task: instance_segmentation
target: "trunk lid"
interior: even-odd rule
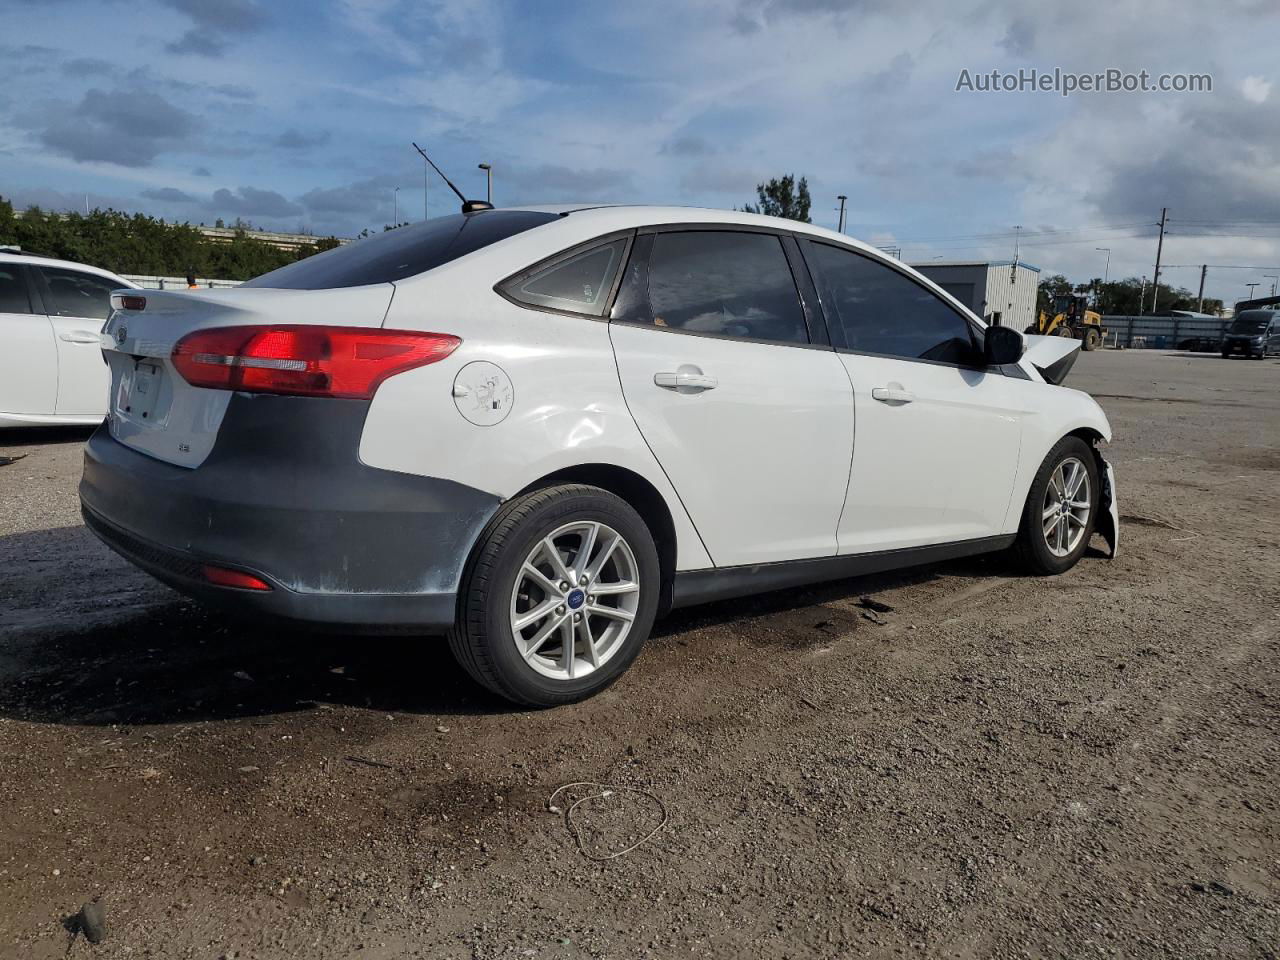
[[[170,359],[174,345],[184,336],[198,329],[257,324],[303,324],[381,327],[395,290],[390,282],[366,286],[312,290],[261,288],[177,291],[128,291],[146,297],[144,310],[114,310],[102,332],[103,352],[110,369],[111,383],[107,418],[111,435],[122,444],[166,462],[190,468],[198,467],[210,453],[232,392],[191,386],[177,373]]]

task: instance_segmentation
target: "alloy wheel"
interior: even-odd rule
[[[1069,556],[1079,545],[1088,527],[1091,509],[1091,494],[1087,469],[1079,459],[1072,457],[1062,460],[1052,473],[1046,490],[1042,513],[1043,530],[1046,546],[1055,557]]]
[[[529,666],[543,676],[564,681],[580,679],[599,669],[623,647],[639,607],[640,591],[639,568],[630,545],[615,529],[597,521],[579,521],[560,526],[533,546],[523,562],[512,591],[510,603],[511,630],[516,649]]]

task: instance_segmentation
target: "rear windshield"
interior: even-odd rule
[[[1242,314],[1233,321],[1230,329],[1231,333],[1258,333],[1265,332],[1273,316],[1270,312],[1260,313],[1247,312]]]
[[[242,286],[294,289],[322,289],[354,286],[394,281],[419,274],[501,240],[556,219],[559,215],[542,212],[491,210],[432,219],[392,230],[321,253],[262,275]]]

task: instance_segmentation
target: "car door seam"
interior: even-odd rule
[[[712,565],[717,566],[715,559],[673,480],[654,450],[631,409],[623,381],[617,355],[617,349],[612,338],[613,324],[609,323],[608,328],[610,346],[618,381],[619,392],[624,406],[637,432],[679,503]]]
[[[848,506],[852,482],[852,472],[857,442],[857,409],[854,382],[847,364],[833,351],[836,361],[844,372],[850,387],[849,404],[851,413],[852,433],[848,468],[844,496],[838,516],[835,532],[835,549],[837,557],[841,553],[840,532],[842,528],[844,513]]]

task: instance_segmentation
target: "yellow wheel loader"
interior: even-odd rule
[[[1101,315],[1087,307],[1087,296],[1067,294],[1054,297],[1052,316],[1040,310],[1037,321],[1026,329],[1025,333],[1033,335],[1070,337],[1082,340],[1082,350],[1089,351],[1096,349],[1102,343],[1107,331],[1102,325]]]

